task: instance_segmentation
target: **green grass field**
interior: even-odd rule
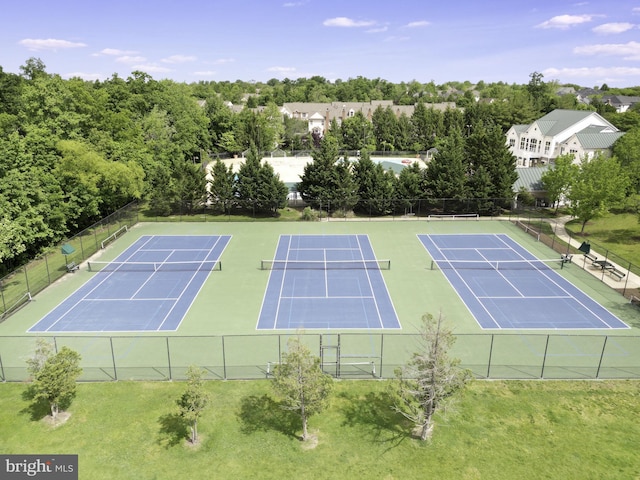
[[[80,479],[269,479],[407,479],[428,478],[464,480],[571,479],[582,480],[631,479],[640,477],[640,457],[636,454],[640,436],[638,392],[640,385],[637,381],[575,382],[472,382],[462,394],[454,410],[438,418],[433,440],[426,444],[409,437],[409,427],[391,409],[386,391],[387,381],[338,381],[327,411],[311,418],[309,429],[319,437],[317,447],[307,450],[296,437],[300,423],[278,408],[268,381],[207,382],[204,387],[211,393],[211,403],[199,425],[201,443],[196,449],[185,444],[186,429],[176,420],[175,400],[186,388],[182,382],[128,382],[81,384],[70,409],[72,415],[66,423],[54,428],[43,422],[24,397],[25,384],[0,384],[0,451],[6,454],[25,453],[78,454]]]
[[[382,273],[402,327],[400,332],[364,331],[311,330],[303,332],[318,356],[320,336],[331,342],[339,332],[344,344],[342,353],[367,357],[354,359],[378,362],[376,375],[392,376],[394,367],[405,361],[413,344],[412,336],[423,314],[442,312],[460,339],[456,353],[479,377],[489,373],[492,378],[539,378],[544,368],[545,378],[593,378],[599,373],[601,378],[640,377],[640,352],[638,331],[640,312],[619,294],[576,266],[557,271],[633,328],[613,331],[483,331],[440,271],[430,270],[430,258],[416,237],[420,233],[506,233],[539,258],[556,258],[556,253],[507,221],[337,221],[328,222],[139,223],[97,255],[99,260],[111,260],[142,235],[183,234],[231,235],[232,239],[222,255],[223,271],[211,273],[176,332],[56,335],[56,344],[69,346],[83,355],[84,380],[142,379],[157,380],[183,378],[184,371],[191,363],[209,368],[210,378],[264,378],[268,362],[276,361],[290,331],[257,331],[256,326],[269,274],[260,269],[260,260],[273,258],[279,235],[287,234],[368,234],[377,258],[391,259],[392,269]],[[33,349],[36,335],[24,333],[35,323],[91,277],[84,265],[77,273],[69,274],[36,296],[35,300],[0,324],[0,373],[4,379],[23,380],[26,376],[24,360]],[[607,356],[601,356],[605,343]],[[490,354],[492,369],[487,368]],[[547,334],[554,337],[547,343]]]
[[[580,234],[581,223],[576,220],[570,222],[567,227],[571,232],[577,235],[601,246],[632,263],[640,267],[640,234],[640,223],[638,220],[638,214],[609,214],[603,217],[591,220],[585,228],[584,234]]]

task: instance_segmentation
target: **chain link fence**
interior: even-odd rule
[[[161,381],[185,379],[188,366],[195,365],[205,370],[207,379],[233,380],[269,378],[273,365],[278,363],[291,335],[279,334],[250,335],[192,336],[61,336],[46,337],[58,350],[65,345],[81,354],[82,381],[154,380]],[[477,379],[640,379],[640,336],[608,335],[524,334],[457,334],[457,340],[449,353],[451,357],[460,359],[462,368],[469,369]],[[393,378],[396,369],[407,362],[420,343],[418,334],[353,333],[335,334],[301,334],[296,336],[318,356],[326,373],[338,378]],[[0,381],[17,382],[28,380],[26,361],[35,351],[37,336],[0,337]]]

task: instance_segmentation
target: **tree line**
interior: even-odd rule
[[[337,205],[334,198],[344,199],[342,207],[382,213],[389,211],[388,198],[451,197],[510,197],[506,184],[513,178],[513,167],[497,145],[499,134],[514,124],[530,123],[547,109],[573,105],[568,98],[552,95],[553,85],[533,76],[528,85],[450,83],[446,85],[414,82],[395,84],[379,79],[359,78],[329,82],[321,77],[265,82],[204,82],[188,84],[156,79],[138,70],[125,79],[114,74],[111,78],[92,82],[48,73],[41,59],[29,58],[16,74],[0,71],[0,259],[3,272],[8,272],[62,239],[81,230],[134,199],[145,199],[155,215],[190,212],[208,202],[228,213],[233,205],[272,213],[282,206],[287,191],[269,168],[252,161],[238,174],[213,168],[213,196],[208,196],[204,165],[212,158],[253,151],[260,153],[278,148],[289,150],[314,150],[317,164],[339,160],[334,148],[365,151],[375,150],[420,152],[437,149],[432,168],[425,171],[410,166],[398,180],[391,175],[383,178],[378,168],[367,163],[366,152],[357,164],[336,166],[328,178],[311,188],[311,170],[301,184],[305,199]],[[331,147],[307,131],[306,122],[282,117],[278,106],[287,101],[365,101],[378,99],[416,105],[412,116],[396,116],[389,107],[376,109],[370,122],[361,113],[330,126]],[[430,107],[431,101],[454,100],[465,108],[440,111]],[[633,111],[613,116],[627,126],[640,125]],[[243,102],[247,108],[235,114],[225,102]],[[634,149],[625,161],[637,170],[638,159]],[[482,97],[495,99],[494,103],[476,102],[471,87]],[[340,193],[329,193],[330,182],[337,182]]]

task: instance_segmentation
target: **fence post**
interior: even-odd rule
[[[169,380],[172,380],[172,373],[171,360],[169,342],[169,338],[167,335],[166,340],[167,356],[168,364],[169,376]]]
[[[490,371],[492,359],[492,353],[494,341],[495,334],[491,334],[491,338],[489,354],[486,379],[487,378],[488,380],[490,377]]]
[[[225,340],[224,334],[221,338],[222,353],[223,359],[223,376],[224,380],[227,380],[226,362],[225,345]]]
[[[605,352],[608,336],[605,336],[603,344],[602,350],[597,369],[595,378],[598,380],[601,367]]]
[[[5,375],[3,366],[1,356],[0,357],[0,380],[3,382],[5,382]]]
[[[114,381],[118,381],[117,372],[115,357],[113,343],[113,337],[109,337],[112,360],[114,376]]]
[[[27,269],[27,265],[26,265],[23,267],[24,269],[25,278],[26,282],[27,292],[30,292],[29,280],[28,278]]]
[[[550,337],[549,333],[547,336],[544,353],[543,357],[543,361],[542,365],[540,378],[543,379],[544,377],[544,370],[545,370],[547,354]]]
[[[383,378],[383,363],[384,353],[383,355],[384,349],[384,333],[381,334],[380,349],[380,358],[379,373],[378,378]]]

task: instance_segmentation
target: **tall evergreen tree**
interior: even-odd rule
[[[370,158],[368,151],[363,151],[360,158],[354,165],[353,175],[358,188],[358,202],[355,207],[355,210],[368,215],[385,215],[391,213],[393,205],[395,175],[386,173],[381,164],[373,162]]]
[[[209,183],[209,196],[210,202],[213,207],[222,211],[228,214],[235,201],[234,188],[234,182],[235,176],[232,165],[226,166],[219,158],[211,169],[211,180]]]
[[[455,129],[450,135],[440,140],[438,147],[438,151],[428,166],[425,177],[425,182],[427,193],[431,198],[462,199],[468,198],[467,183],[467,174],[468,168],[466,157],[465,143],[460,129]]]

